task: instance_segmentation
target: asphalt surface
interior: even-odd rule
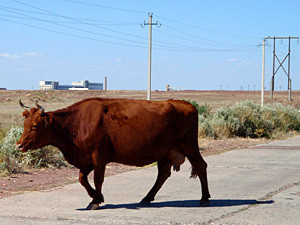
[[[149,206],[139,206],[138,202],[143,198],[153,185],[156,178],[157,168],[153,167],[128,172],[106,178],[103,187],[105,202],[98,210],[91,211],[83,210],[91,200],[79,183],[44,191],[32,192],[0,199],[0,224],[300,224],[300,136],[291,139],[276,141],[266,145],[261,145],[248,149],[236,150],[205,158],[209,166],[208,173],[210,192],[212,196],[210,207],[198,207],[200,196],[200,183],[198,179],[190,179],[190,164],[186,161],[182,166],[180,172],[174,172],[158,193],[154,202]]]

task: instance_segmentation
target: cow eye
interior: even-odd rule
[[[38,128],[38,124],[37,126],[36,124],[32,126],[32,129],[35,130]]]

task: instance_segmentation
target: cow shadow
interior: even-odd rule
[[[153,202],[147,206],[142,205],[138,203],[120,204],[106,204],[102,206],[99,207],[98,210],[113,209],[133,209],[137,210],[141,208],[169,208],[167,207],[174,208],[196,208],[200,207],[199,204],[199,200],[181,200],[177,201],[173,201]],[[248,205],[267,204],[271,204],[275,202],[273,200],[263,201],[256,200],[252,199],[212,199],[214,200],[210,200],[210,205],[206,207],[212,208],[215,207],[228,207],[239,206]],[[76,209],[82,211],[86,210],[84,209]]]

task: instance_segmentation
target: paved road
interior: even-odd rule
[[[142,207],[137,204],[149,190],[154,182],[157,173],[155,167],[137,170],[109,177],[105,180],[103,190],[106,203],[100,210],[92,211],[83,210],[91,200],[78,183],[46,191],[32,192],[6,198],[0,200],[0,224],[203,224],[300,224],[300,136],[288,140],[276,141],[269,144],[246,149],[231,151],[219,155],[206,157],[209,166],[208,171],[210,191],[212,196],[210,207],[202,208],[197,206],[200,197],[199,180],[189,179],[190,167],[188,162],[184,163],[180,172],[172,174],[158,194],[154,203],[147,207]]]

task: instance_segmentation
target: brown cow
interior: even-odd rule
[[[40,105],[36,103],[37,108],[31,108],[24,106],[20,99],[20,105],[26,110],[22,113],[25,118],[24,125],[24,131],[20,139],[17,143],[17,147],[23,152],[49,145],[53,145],[60,149],[67,161],[71,164],[80,169],[79,178],[80,183],[84,186],[92,200],[86,209],[97,209],[104,199],[101,191],[106,163],[115,162],[128,165],[143,166],[157,161],[158,167],[158,174],[157,179],[153,187],[140,203],[148,206],[171,173],[171,167],[178,171],[186,156],[192,165],[191,177],[199,176],[202,188],[202,198],[199,205],[208,205],[210,196],[208,188],[206,164],[199,152],[197,134],[198,136],[198,114],[194,106],[185,101],[178,100],[156,101],[90,98],[76,103],[69,107],[46,113]],[[90,186],[87,176],[94,169],[94,178],[95,190]]]

